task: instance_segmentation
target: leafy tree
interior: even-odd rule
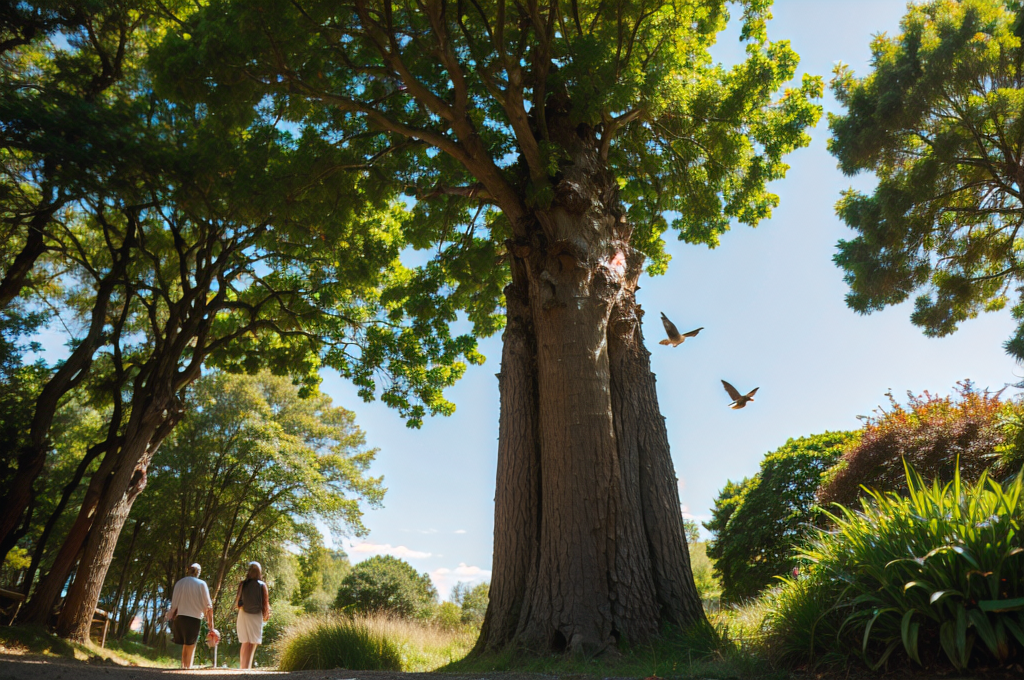
[[[1016,449],[1011,445],[1016,433],[1005,420],[1019,418],[1020,404],[1002,401],[999,394],[976,390],[970,380],[959,383],[953,395],[942,397],[925,392],[922,396],[909,393],[905,407],[888,394],[890,404],[888,410],[881,408],[865,424],[859,442],[849,448],[823,480],[817,492],[818,502],[824,507],[836,502],[856,508],[857,499],[865,497],[864,486],[880,492],[906,490],[904,462],[908,463],[927,480],[952,481],[957,468],[965,481],[974,482],[986,470],[994,466],[996,477],[1008,477],[1020,471],[1020,466],[1000,465],[1000,458],[1006,450],[1012,460]]]
[[[724,531],[730,518],[740,504],[742,493],[752,482],[751,478],[745,478],[739,482],[728,480],[714,501],[714,506],[711,512],[711,519],[703,523],[704,527],[713,534],[716,535]]]
[[[691,543],[699,541],[699,526],[695,520],[684,518],[683,520],[684,532],[687,542]]]
[[[294,604],[301,605],[307,613],[325,613],[331,608],[343,580],[352,569],[347,556],[343,551],[327,550],[318,539],[298,556],[299,568],[299,587],[292,600]]]
[[[419,617],[427,615],[436,603],[437,593],[428,575],[417,573],[413,567],[403,560],[389,555],[378,555],[356,564],[342,582],[335,601],[335,608],[362,613],[388,613],[403,617]]]
[[[411,245],[434,252],[404,294],[452,321],[464,309],[477,334],[493,333],[505,311],[492,598],[479,646],[600,652],[620,637],[639,642],[657,633],[663,624],[691,625],[706,620],[690,572],[667,436],[659,410],[634,294],[641,272],[662,273],[667,264],[661,236],[671,225],[685,242],[715,245],[733,220],[755,226],[778,202],[765,185],[785,175],[784,155],[809,141],[805,131],[820,115],[821,80],[810,76],[778,98],[774,93],[794,75],[798,59],[786,41],[767,41],[768,1],[741,2],[748,59],[729,70],[712,63],[708,50],[728,19],[725,3],[503,2],[396,4],[388,0],[323,1],[211,0],[196,11],[183,10],[157,56],[164,89],[187,101],[202,100],[220,115],[240,117],[268,108],[328,147],[367,142],[365,158],[375,176],[399,186],[416,201],[406,230]]]
[[[313,579],[340,582],[333,573],[325,574],[316,569],[348,566],[344,555],[332,555],[324,549],[314,519],[338,530],[362,533],[360,501],[378,505],[383,494],[379,479],[364,476],[376,451],[363,449],[364,440],[351,412],[334,406],[324,394],[303,398],[289,379],[263,372],[254,376],[215,373],[201,379],[188,391],[187,417],[156,455],[149,471],[149,490],[132,507],[133,528],[121,537],[112,568],[119,578],[105,587],[103,603],[124,622],[134,617],[143,600],[157,593],[156,606],[169,600],[172,587],[191,562],[203,564],[216,608],[234,595],[234,579],[249,559],[272,560],[287,546],[310,547],[309,560],[301,558],[296,590]],[[293,595],[286,590],[274,596],[288,598]],[[306,594],[314,599],[323,586]]]
[[[874,172],[879,182],[871,195],[848,189],[837,205],[837,213],[858,235],[854,240],[840,241],[835,261],[846,273],[848,306],[864,314],[900,303],[919,290],[911,320],[930,336],[950,335],[965,320],[1013,302],[1013,314],[1021,325],[1005,346],[1010,355],[1024,361],[1024,270],[1018,260],[1022,245],[1018,234],[1024,223],[1021,182],[1024,171],[1024,48],[1024,10],[1019,0],[937,0],[909,5],[898,35],[881,35],[872,42],[873,72],[857,79],[848,67],[838,67],[831,86],[846,113],[830,116],[831,149],[844,173]]]
[[[797,563],[794,557],[794,546],[811,520],[816,491],[823,475],[858,437],[854,432],[827,432],[821,435],[791,439],[778,449],[767,454],[761,464],[759,472],[741,485],[728,485],[716,503],[716,515],[707,527],[716,534],[708,546],[708,555],[715,560],[714,569],[721,580],[723,598],[734,602],[755,596],[776,577],[788,573]],[[724,515],[728,516],[723,525],[718,522]]]
[[[490,584],[485,582],[471,587],[467,583],[459,582],[453,586],[450,600],[460,608],[460,619],[462,623],[477,626],[481,625],[484,619],[489,600],[489,592]]]
[[[417,425],[426,414],[452,411],[442,393],[477,356],[472,337],[453,338],[433,307],[402,293],[412,274],[400,263],[402,210],[392,189],[365,176],[364,149],[357,140],[345,150],[294,136],[276,126],[274,116],[235,123],[206,115],[206,107],[173,105],[153,96],[145,58],[151,40],[167,31],[170,4],[139,1],[103,6],[111,17],[86,12],[61,29],[61,41],[44,34],[10,53],[12,69],[3,73],[15,96],[3,100],[5,167],[27,205],[48,190],[70,195],[58,220],[46,218],[46,259],[33,259],[32,275],[53,270],[73,291],[59,301],[71,327],[87,329],[37,397],[27,443],[18,452],[0,517],[0,537],[7,546],[24,520],[50,455],[49,432],[62,397],[78,387],[89,387],[109,399],[110,421],[104,437],[88,449],[98,464],[62,546],[21,614],[28,621],[46,621],[73,572],[57,627],[60,634],[84,638],[122,527],[145,484],[151,458],[184,415],[184,391],[209,364],[252,373],[264,366],[302,382],[305,393],[314,393],[321,365],[333,366],[371,395],[382,384],[381,397]],[[68,100],[62,92],[89,79],[87,67],[100,70],[107,109],[79,111],[82,125],[109,138],[66,137],[72,118],[55,115]],[[44,165],[50,148],[76,156],[58,166],[69,174],[48,185],[48,175],[23,170],[37,160]],[[116,43],[117,68],[108,73],[105,48],[91,32],[98,20]],[[21,239],[39,210],[20,209],[10,216],[10,233]],[[73,161],[102,160],[79,169]]]

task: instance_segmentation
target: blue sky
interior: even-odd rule
[[[833,206],[842,188],[871,186],[870,177],[844,178],[826,149],[827,127],[824,119],[812,133],[812,145],[791,155],[788,177],[774,186],[782,201],[774,216],[754,230],[740,225],[725,235],[715,251],[671,241],[672,262],[666,276],[643,279],[638,297],[646,312],[645,328],[686,514],[704,520],[723,483],[755,473],[764,454],[794,436],[858,427],[857,415],[871,413],[890,388],[899,396],[909,390],[948,393],[957,380],[968,378],[997,389],[1021,373],[1000,346],[1014,328],[1008,311],[966,322],[956,335],[942,339],[927,339],[909,321],[909,304],[864,317],[845,308],[842,275],[831,261],[836,241],[851,234],[834,215]],[[350,385],[327,373],[322,388],[344,406],[354,409],[371,445],[381,449],[372,472],[384,475],[388,490],[383,509],[367,512],[368,538],[344,542],[354,560],[383,552],[399,555],[421,570],[431,573],[443,597],[457,580],[487,580],[491,564],[498,405],[499,336],[480,343],[488,362],[472,368],[450,394],[458,409],[452,417],[428,419],[421,430],[408,430],[396,415],[380,403],[361,404]],[[789,39],[801,58],[801,71],[829,77],[836,61],[846,62],[862,75],[867,69],[872,34],[896,31],[907,4],[900,0],[776,0],[768,35],[774,40]],[[704,325],[701,336],[675,349],[660,346],[659,311],[664,311],[684,330]],[[744,391],[760,386],[756,401],[740,412],[728,410],[722,377]],[[727,63],[743,57],[735,20],[716,48],[716,56]],[[826,95],[825,111],[837,111],[834,101]]]
[[[1007,311],[966,322],[958,333],[946,339],[927,339],[909,322],[910,304],[862,318],[845,307],[842,273],[832,264],[835,242],[852,234],[834,216],[833,205],[844,187],[871,188],[871,177],[845,178],[826,149],[827,127],[824,119],[812,133],[812,145],[791,155],[789,176],[772,187],[782,200],[773,217],[754,230],[740,226],[725,235],[715,251],[671,241],[667,247],[673,258],[666,276],[642,279],[638,299],[646,311],[645,331],[668,429],[684,513],[698,520],[706,519],[718,490],[727,482],[755,473],[764,454],[794,437],[859,426],[857,418],[884,402],[886,390],[948,393],[956,381],[967,378],[995,390],[1020,379],[1022,372],[1000,347],[1015,327]],[[480,342],[488,362],[470,369],[449,395],[458,407],[453,417],[428,419],[420,430],[409,430],[395,412],[380,403],[363,404],[350,384],[325,371],[322,389],[339,404],[354,410],[371,446],[380,450],[371,473],[384,476],[388,490],[383,508],[366,512],[367,538],[339,540],[355,562],[383,552],[407,559],[417,570],[430,573],[443,597],[456,581],[478,582],[490,578],[497,437],[500,336]],[[866,73],[872,34],[896,31],[906,3],[901,0],[777,0],[768,33],[772,40],[789,39],[802,59],[800,71],[829,77],[838,60],[852,65],[857,73]],[[700,336],[675,349],[657,345],[663,334],[657,317],[663,310],[683,331],[703,325]],[[727,64],[744,57],[735,20],[716,46],[715,55]],[[755,402],[741,411],[731,411],[719,380],[726,379],[743,391],[760,387]],[[64,335],[53,329],[41,336],[49,361],[63,354]],[[825,111],[837,111],[834,101],[826,94]]]

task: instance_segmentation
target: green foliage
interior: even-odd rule
[[[125,573],[130,583],[130,606],[139,606],[137,599],[158,591],[167,598],[170,586],[181,576],[188,564],[198,561],[211,582],[211,594],[229,615],[237,583],[248,560],[255,558],[263,563],[275,610],[292,598],[304,608],[319,610],[329,607],[334,595],[325,595],[325,586],[335,592],[349,564],[344,554],[327,551],[314,521],[322,522],[335,531],[363,532],[361,503],[379,504],[384,492],[379,478],[365,476],[377,450],[364,448],[365,438],[350,411],[336,406],[322,392],[304,398],[290,379],[263,372],[256,375],[236,375],[214,372],[196,382],[186,396],[189,415],[155,455],[150,466],[147,490],[133,505],[130,524],[119,541],[111,574]],[[120,582],[111,578],[104,589],[104,604],[111,608]],[[306,549],[293,566],[282,554],[288,547]],[[273,567],[282,565],[281,593]]]
[[[312,619],[293,628],[281,644],[278,669],[285,672],[342,668],[352,670],[374,670],[397,671],[402,670],[400,649],[393,639],[372,629],[364,622],[348,618]]]
[[[388,555],[377,555],[357,564],[343,580],[335,601],[335,607],[344,611],[367,614],[387,613],[403,617],[420,617],[428,615],[437,598],[436,590],[427,574],[418,574],[413,567],[401,559]]]
[[[725,2],[632,4],[547,1],[532,8],[486,0],[455,12],[371,2],[357,9],[317,0],[298,6],[276,0],[213,0],[196,11],[182,10],[182,26],[168,33],[155,57],[160,88],[188,101],[203,101],[226,116],[243,118],[270,102],[281,115],[328,144],[347,144],[361,134],[378,140],[365,156],[418,200],[410,227],[416,247],[436,249],[437,257],[418,272],[416,291],[447,309],[465,308],[478,333],[492,332],[508,265],[492,266],[521,213],[548,208],[569,151],[554,130],[558,119],[593,131],[595,147],[604,146],[608,171],[618,179],[634,230],[632,244],[651,259],[648,271],[661,274],[669,262],[661,236],[669,226],[664,213],[678,215],[671,224],[687,242],[714,245],[733,219],[750,226],[769,216],[778,199],[766,186],[786,173],[785,154],[810,142],[805,130],[818,121],[823,82],[807,74],[797,87],[775,94],[796,72],[798,58],[786,40],[769,42],[765,28],[771,2],[752,0],[742,3],[747,60],[729,69],[713,64],[708,50],[729,19]]]
[[[708,542],[693,541],[688,543],[689,558],[695,586],[702,599],[706,603],[721,596],[722,587],[714,571],[714,563],[707,554]]]
[[[326,613],[331,607],[344,578],[352,569],[345,552],[328,550],[318,540],[298,557],[299,569],[299,587],[292,597],[293,604],[301,604],[307,613]]]
[[[436,609],[433,616],[433,621],[444,630],[453,630],[459,627],[462,623],[461,609],[457,603],[451,601],[447,601],[441,603]]]
[[[695,520],[684,518],[683,521],[684,532],[687,543],[691,543],[699,541],[700,533],[698,524]]]
[[[925,478],[950,481],[957,472],[967,481],[973,482],[994,463],[996,475],[1010,476],[1020,470],[997,462],[1003,453],[1013,456],[1014,448],[1007,449],[1008,438],[1014,438],[1013,421],[1021,411],[1020,403],[1001,401],[1000,395],[976,390],[970,381],[959,382],[954,395],[940,397],[926,392],[920,396],[909,393],[906,407],[900,404],[888,393],[889,409],[879,409],[873,417],[866,419],[859,441],[849,446],[835,466],[825,476],[817,493],[818,502],[826,508],[832,503],[854,506],[866,487],[879,491],[904,490],[904,462],[908,462]]]
[[[467,583],[458,582],[453,588],[451,594],[451,601],[461,609],[459,616],[462,623],[478,627],[483,623],[489,601],[489,583],[481,583],[471,587]]]
[[[711,520],[705,526],[716,534],[708,546],[708,555],[715,560],[715,572],[721,580],[724,598],[734,602],[757,595],[775,577],[788,573],[796,564],[792,548],[812,519],[815,496],[822,475],[857,438],[853,432],[827,432],[823,434],[789,440],[783,446],[765,456],[758,474],[738,485],[730,483],[719,495]]]
[[[786,579],[767,619],[771,647],[779,649],[790,662],[804,663],[818,658],[829,648],[860,655],[872,668],[879,668],[895,653],[902,653],[920,665],[944,658],[957,669],[964,669],[973,660],[1002,663],[1024,650],[1024,549],[1021,545],[1021,527],[1024,522],[1024,472],[1003,486],[984,475],[974,483],[964,484],[957,473],[949,483],[927,483],[910,467],[905,468],[909,495],[873,491],[857,511],[842,506],[831,531],[818,530],[800,552],[808,567],[799,580]]]
[[[840,243],[835,261],[845,272],[850,289],[846,304],[864,314],[900,303],[919,290],[911,320],[930,336],[943,336],[955,331],[960,323],[983,312],[1002,309],[1015,297],[1014,318],[1024,322],[1024,302],[1019,298],[1024,282],[1017,262],[1022,245],[1018,236],[1024,217],[1019,187],[1022,168],[1020,140],[1024,131],[1024,97],[1021,38],[1024,33],[1020,3],[1003,0],[934,0],[910,5],[897,35],[877,35],[872,44],[873,72],[858,80],[846,66],[837,67],[831,88],[847,113],[828,117],[833,137],[828,145],[845,174],[872,171],[879,181],[872,195],[849,189],[837,204],[837,213],[859,236]],[[1024,323],[1004,346],[1015,357],[1024,361]]]

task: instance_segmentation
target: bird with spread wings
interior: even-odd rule
[[[661,318],[667,334],[669,338],[661,340],[659,344],[664,345],[670,345],[674,347],[684,343],[685,339],[695,337],[704,328],[701,327],[683,334],[680,333],[674,323],[668,319],[664,313],[661,313]]]
[[[725,380],[720,380],[733,402],[728,406],[732,409],[741,409],[749,402],[754,401],[753,397],[760,387],[756,387],[745,395],[742,395],[735,387]]]

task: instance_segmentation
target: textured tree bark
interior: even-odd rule
[[[505,289],[507,314],[501,369],[499,374],[500,408],[492,581],[490,591],[490,601],[476,651],[502,646],[515,637],[531,579],[535,578],[540,527],[540,470],[535,357],[536,349],[525,286],[514,282]],[[524,278],[525,272],[514,272],[514,278]]]
[[[148,465],[160,444],[181,417],[183,406],[174,394],[158,395],[150,394],[131,415],[122,447],[99,502],[81,560],[57,621],[57,634],[80,643],[88,640],[91,621],[122,529],[136,497],[145,488]]]
[[[619,200],[617,183],[605,170],[590,130],[553,124],[573,162],[563,163],[552,206],[536,212],[532,237],[511,243],[513,282],[507,293],[509,319],[500,373],[501,412],[495,521],[495,546],[490,603],[477,652],[515,646],[538,652],[568,651],[592,656],[614,647],[620,640],[644,641],[658,634],[665,624],[684,626],[707,624],[690,569],[677,488],[664,421],[658,408],[654,379],[640,329],[641,312],[634,297],[644,258],[630,246],[631,229]]]
[[[47,625],[51,614],[74,566],[78,560],[94,522],[96,509],[112,471],[117,458],[117,451],[108,450],[97,471],[91,478],[77,516],[73,524],[58,551],[50,568],[19,613],[18,622],[26,624]]]

